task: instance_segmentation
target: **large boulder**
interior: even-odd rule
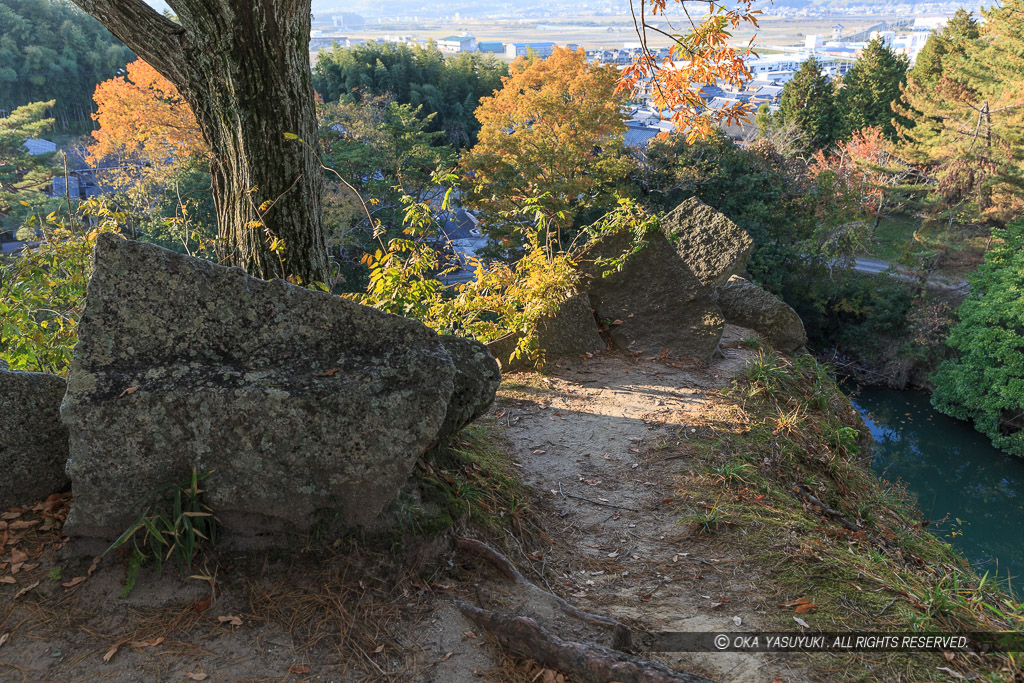
[[[679,205],[661,219],[661,226],[683,260],[701,283],[708,287],[717,287],[725,284],[731,276],[743,273],[753,248],[753,240],[745,231],[720,212],[705,204],[693,196]]]
[[[605,349],[605,344],[601,337],[591,308],[589,296],[585,293],[577,293],[567,298],[559,304],[554,312],[538,320],[534,332],[537,338],[537,344],[546,359],[568,356],[574,356]],[[486,344],[504,372],[509,372],[526,369],[531,365],[527,358],[510,359],[523,335],[519,333],[511,333]]]
[[[453,360],[456,370],[454,381],[454,390],[450,399],[445,418],[438,435],[438,439],[443,441],[451,437],[468,424],[483,415],[493,403],[501,378],[498,364],[485,345],[475,340],[451,335],[441,337],[443,345]]]
[[[331,509],[341,525],[368,525],[396,495],[422,453],[438,439],[455,388],[456,368],[440,337],[419,322],[377,311],[338,297],[277,281],[261,281],[242,272],[152,246],[101,234],[94,253],[94,264],[61,414],[70,434],[69,474],[75,499],[64,531],[70,534],[115,538],[141,513],[142,501],[156,489],[185,480],[193,469],[213,474],[204,482],[205,498],[229,531],[258,534],[263,525],[299,531],[311,527],[319,510]]]
[[[68,484],[65,469],[68,456],[68,433],[61,423],[58,411],[66,389],[66,381],[61,377],[42,373],[9,371],[4,363],[0,370],[0,508],[32,503],[64,488]]]
[[[692,272],[663,233],[650,230],[638,250],[634,251],[630,231],[619,231],[599,238],[588,245],[578,261],[587,279],[591,305],[598,316],[613,327],[612,339],[621,349],[649,353],[660,353],[664,350],[673,357],[688,357],[708,362],[716,349],[724,326],[724,320],[707,287]],[[628,255],[619,263],[624,253]]]
[[[753,330],[762,336],[771,346],[785,353],[791,353],[806,345],[807,338],[803,323],[798,314],[785,302],[753,283],[739,276],[732,276],[726,284],[717,290],[716,297],[728,323]]]

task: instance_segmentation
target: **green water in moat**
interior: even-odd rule
[[[959,548],[981,574],[988,571],[1001,577],[1013,576],[1014,593],[1024,596],[1024,458],[1008,455],[997,449],[968,423],[949,418],[932,408],[927,393],[860,386],[851,399],[864,418],[875,440],[873,467],[876,473],[892,481],[901,480],[917,497],[932,532]]]

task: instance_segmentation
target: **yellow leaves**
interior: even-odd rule
[[[478,143],[462,160],[463,169],[474,178],[474,186],[467,197],[471,204],[495,212],[515,210],[517,197],[536,196],[538,187],[549,194],[545,206],[553,214],[561,210],[566,224],[570,223],[577,198],[617,176],[593,165],[596,147],[614,148],[616,137],[625,131],[616,90],[617,72],[614,68],[587,64],[583,51],[556,50],[545,60],[516,60],[502,90],[491,97],[482,98],[475,115],[482,125]]]

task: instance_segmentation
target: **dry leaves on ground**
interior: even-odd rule
[[[0,584],[16,584],[25,573],[36,569],[39,565],[38,559],[48,550],[56,550],[63,545],[61,530],[71,502],[71,493],[53,495],[28,507],[14,508],[0,513]],[[18,591],[18,597],[26,592],[29,588]]]

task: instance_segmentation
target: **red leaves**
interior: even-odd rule
[[[807,597],[803,597],[790,602],[780,603],[779,607],[793,607],[796,613],[808,613],[817,609],[817,605],[813,603]]]

